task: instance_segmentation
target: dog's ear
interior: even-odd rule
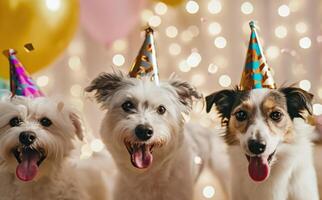
[[[72,111],[69,115],[69,117],[74,127],[75,133],[78,139],[82,141],[84,137],[84,129],[82,121],[80,117],[80,116],[73,112]]]
[[[171,86],[175,88],[175,90],[179,97],[180,102],[185,106],[186,106],[189,108],[191,108],[193,103],[194,98],[197,99],[201,99],[202,97],[201,93],[200,93],[192,86],[187,82],[176,79],[171,79],[170,82]]]
[[[287,109],[289,114],[291,118],[292,119],[297,117],[304,118],[303,113],[303,112],[307,111],[311,116],[312,112],[312,106],[313,94],[310,93],[302,89],[295,87],[285,87],[278,90],[281,92],[285,95],[287,102]]]
[[[223,122],[225,119],[229,119],[230,115],[231,115],[232,109],[236,99],[237,95],[237,94],[236,90],[222,90],[214,93],[213,93],[205,98],[206,102],[206,109],[207,113],[209,113],[213,105],[214,104],[215,104],[218,111]]]
[[[98,103],[102,103],[108,99],[117,89],[123,85],[125,85],[123,81],[124,77],[122,73],[101,73],[100,75],[93,80],[89,86],[85,88],[85,92],[90,92],[95,91],[95,96],[96,100]]]

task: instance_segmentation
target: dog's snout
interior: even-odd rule
[[[142,124],[138,125],[135,129],[135,133],[138,138],[139,139],[143,141],[145,141],[151,138],[153,134],[153,130],[151,126],[149,125],[145,125]]]
[[[251,140],[248,141],[248,147],[251,153],[256,154],[256,155],[260,154],[264,152],[266,148],[266,143],[263,141],[251,139]]]
[[[19,140],[21,144],[28,146],[32,144],[35,140],[36,138],[36,134],[34,132],[30,131],[23,131],[25,132],[21,132],[19,136]]]

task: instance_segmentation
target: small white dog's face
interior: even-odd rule
[[[268,178],[272,161],[280,143],[292,143],[294,140],[294,127],[292,121],[294,117],[304,117],[302,112],[307,111],[311,114],[311,102],[313,96],[305,91],[298,88],[289,87],[278,90],[260,89],[255,89],[250,91],[230,90],[226,90],[220,91],[211,95],[206,98],[207,102],[207,111],[209,112],[213,103],[215,103],[224,123],[227,127],[227,132],[225,136],[227,143],[231,145],[240,145],[249,163],[248,169],[250,177],[255,181],[263,181]]]
[[[15,173],[17,178],[23,181],[29,181],[36,180],[47,175],[56,168],[59,168],[62,161],[69,154],[73,147],[72,140],[76,135],[81,140],[83,136],[83,130],[81,122],[78,116],[64,105],[62,102],[58,103],[53,102],[46,98],[42,97],[31,99],[23,97],[16,97],[12,98],[8,97],[0,101],[0,169],[11,173]]]
[[[146,79],[140,80],[138,79],[125,77],[121,74],[102,74],[96,78],[86,90],[89,92],[96,90],[96,100],[104,106],[108,111],[102,123],[101,132],[102,139],[109,149],[117,162],[127,166],[131,163],[135,168],[144,169],[150,167],[152,163],[152,160],[165,159],[174,148],[179,146],[182,138],[183,118],[182,113],[188,113],[191,106],[193,97],[200,98],[200,96],[188,83],[173,79],[168,82],[161,82],[159,87],[152,81]]]

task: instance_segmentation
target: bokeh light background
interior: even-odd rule
[[[301,0],[289,0],[267,1],[253,0],[249,1],[239,0],[189,0],[176,7],[171,7],[161,2],[147,1],[141,12],[139,25],[126,37],[118,39],[108,46],[96,42],[80,27],[78,32],[66,51],[56,62],[44,70],[34,75],[36,81],[43,91],[51,96],[60,96],[72,102],[83,112],[88,132],[88,143],[83,145],[81,158],[86,159],[95,151],[101,151],[104,147],[99,139],[93,139],[98,136],[99,124],[103,114],[98,105],[83,94],[83,88],[88,85],[91,80],[101,72],[112,72],[112,67],[125,71],[129,69],[141,45],[144,36],[143,28],[148,24],[155,29],[155,34],[160,75],[161,79],[166,79],[173,72],[194,85],[206,95],[213,91],[231,87],[239,83],[245,59],[250,32],[248,24],[249,20],[255,20],[259,28],[258,32],[269,64],[273,68],[275,80],[278,85],[285,85],[296,83],[302,88],[315,94],[314,114],[322,114],[322,80],[322,20],[322,2],[318,0],[305,1]],[[217,181],[207,172],[202,175],[196,190],[196,199],[224,199]],[[198,103],[190,120],[208,127],[214,127],[217,120],[215,114],[207,115],[203,110],[202,103]],[[195,163],[203,162],[196,158]]]

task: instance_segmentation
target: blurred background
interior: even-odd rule
[[[231,87],[239,83],[246,55],[246,50],[250,36],[249,21],[254,19],[259,29],[258,32],[269,64],[273,69],[275,81],[280,85],[296,83],[302,88],[315,94],[314,114],[322,114],[322,35],[322,2],[318,0],[279,0],[273,1],[243,0],[97,0],[1,0],[0,5],[0,50],[13,48],[19,51],[17,55],[40,87],[48,96],[59,97],[68,100],[84,113],[89,140],[81,147],[81,159],[87,159],[94,152],[102,151],[104,147],[98,138],[99,123],[104,113],[95,102],[84,95],[83,88],[101,72],[112,71],[112,67],[126,72],[134,60],[142,43],[144,34],[143,30],[148,25],[154,28],[157,50],[160,78],[165,80],[174,71],[182,78],[190,82],[206,95],[213,91]],[[202,175],[196,190],[196,199],[224,199],[221,189],[216,179],[207,172]],[[190,119],[207,127],[213,126],[217,120],[215,114],[207,115],[203,110],[202,103],[198,103]],[[5,80],[9,73],[9,65],[5,56],[0,56],[0,75]],[[32,42],[36,50],[28,53],[23,49],[23,44]],[[200,159],[196,158],[195,162],[200,164]]]

